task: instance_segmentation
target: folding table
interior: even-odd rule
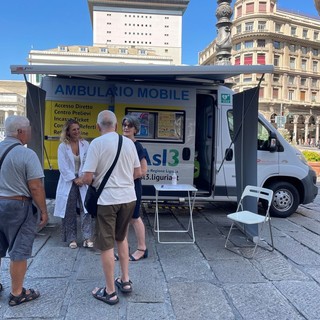
[[[155,184],[154,186],[156,193],[156,207],[155,211],[154,230],[157,234],[157,238],[159,243],[174,243],[178,244],[193,243],[195,242],[195,236],[194,231],[193,220],[192,216],[196,194],[198,190],[194,186],[187,184],[179,184],[175,185],[169,184]],[[187,193],[189,212],[190,217],[189,218],[188,228],[181,230],[166,230],[160,229],[159,218],[159,202],[158,204],[159,196],[160,192],[171,192],[169,193],[185,192]],[[160,241],[160,233],[188,233],[191,229],[192,241]]]

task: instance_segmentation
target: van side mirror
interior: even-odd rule
[[[269,151],[272,152],[278,151],[277,150],[277,138],[275,133],[274,132],[270,132],[269,141]]]

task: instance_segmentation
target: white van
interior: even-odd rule
[[[234,92],[223,84],[224,79],[242,73],[261,73],[272,72],[272,66],[181,66],[177,67],[169,66],[36,66],[11,66],[12,73],[50,75],[43,78],[41,87],[44,91],[38,90],[29,84],[28,89],[29,101],[39,101],[39,97],[46,95],[43,112],[39,112],[40,122],[45,125],[39,139],[44,139],[44,150],[39,150],[39,156],[43,158],[46,176],[47,197],[54,196],[59,173],[57,165],[57,150],[61,128],[67,119],[74,118],[80,122],[83,138],[90,140],[98,135],[95,126],[97,115],[103,109],[113,110],[120,122],[125,114],[132,113],[140,119],[141,129],[137,138],[143,145],[147,153],[148,171],[143,181],[143,199],[154,199],[154,183],[170,183],[174,170],[177,175],[178,183],[193,184],[198,188],[197,198],[209,201],[237,201],[236,167],[237,158],[232,141],[235,137],[233,107]],[[274,199],[271,210],[273,216],[286,217],[294,213],[299,204],[312,202],[317,194],[316,179],[315,172],[308,166],[300,152],[287,143],[272,125],[259,114],[257,128],[257,142],[255,147],[257,163],[251,168],[256,174],[257,185],[271,188],[274,192]],[[35,109],[29,107],[28,116],[34,116]],[[165,194],[166,199],[176,200],[173,195]]]

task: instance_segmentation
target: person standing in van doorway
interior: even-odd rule
[[[135,117],[131,115],[126,115],[122,121],[122,127],[123,135],[127,137],[133,141],[137,150],[138,156],[140,161],[141,171],[142,176],[134,180],[135,186],[135,190],[137,199],[135,209],[130,223],[133,227],[137,241],[137,249],[133,254],[129,254],[129,261],[137,261],[148,257],[148,250],[146,246],[145,237],[145,227],[143,222],[140,216],[140,211],[142,192],[142,187],[141,178],[145,176],[147,169],[146,153],[141,143],[136,140],[135,136],[140,130],[140,124],[139,120]]]
[[[71,249],[77,248],[77,211],[80,210],[81,227],[83,242],[83,247],[92,248],[94,244],[92,240],[92,219],[90,215],[84,207],[84,201],[86,193],[88,187],[81,181],[82,170],[87,154],[89,143],[85,140],[81,138],[80,126],[79,122],[73,119],[69,119],[64,125],[61,133],[60,144],[58,148],[58,165],[60,173],[56,194],[56,198],[54,212],[54,216],[62,217],[62,240],[68,243]]]

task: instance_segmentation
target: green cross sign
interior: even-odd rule
[[[231,98],[230,94],[228,94],[222,93],[221,96],[221,103],[229,103],[231,102]]]

